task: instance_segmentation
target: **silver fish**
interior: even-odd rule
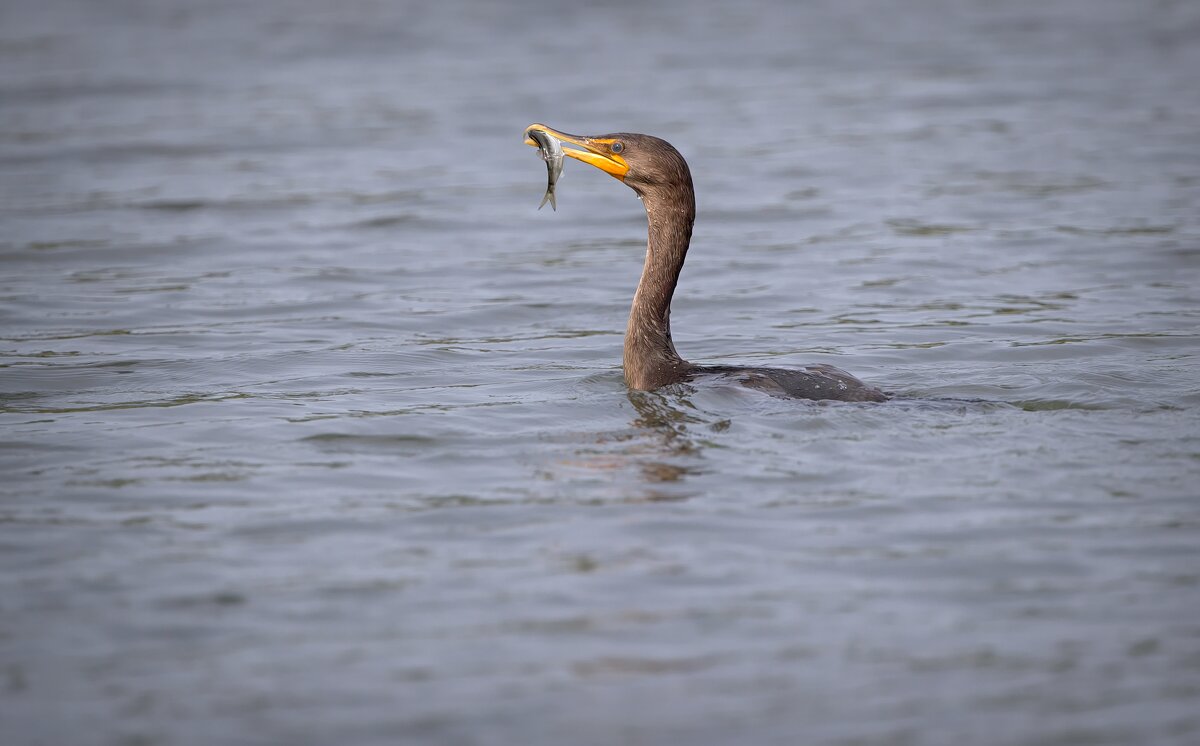
[[[539,210],[549,201],[556,212],[555,186],[563,170],[564,157],[562,145],[559,140],[539,129],[529,129],[526,134],[538,143],[540,155],[547,164],[548,180],[547,189],[542,201],[539,205]]]

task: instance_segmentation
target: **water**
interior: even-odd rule
[[[1200,8],[1190,2],[985,2],[653,3],[474,5],[378,2],[78,2],[8,2],[0,12],[0,423],[0,714],[7,744],[420,743],[459,744],[1186,744],[1200,739],[1200,449],[1197,322],[1200,317]],[[644,217],[630,190],[596,170],[568,161],[555,213],[538,210],[545,168],[520,135],[535,120],[573,132],[644,131],[671,139],[692,162],[701,216],[674,310],[677,347],[692,361],[787,365],[829,361],[898,395],[884,406],[794,402],[722,385],[630,393],[619,375],[621,335],[643,253]]]

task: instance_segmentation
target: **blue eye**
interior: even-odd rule
[[[618,141],[613,143],[610,148],[611,152],[616,153],[621,153],[624,149],[624,144]]]

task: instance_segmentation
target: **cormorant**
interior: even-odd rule
[[[648,245],[643,271],[634,297],[624,341],[623,365],[625,382],[633,389],[649,390],[710,375],[727,377],[749,387],[780,395],[813,400],[884,401],[887,395],[834,366],[819,364],[797,369],[697,365],[684,360],[675,349],[670,331],[670,305],[690,242],[695,216],[695,198],[689,167],[680,153],[664,140],[644,134],[620,133],[591,137],[563,133],[538,123],[526,128],[525,144],[541,147],[538,141],[544,133],[574,147],[563,149],[565,155],[601,169],[631,187],[643,202],[648,218]]]

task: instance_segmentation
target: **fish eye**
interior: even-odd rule
[[[610,147],[611,152],[619,154],[624,151],[624,146],[622,142],[618,141],[613,143]]]

